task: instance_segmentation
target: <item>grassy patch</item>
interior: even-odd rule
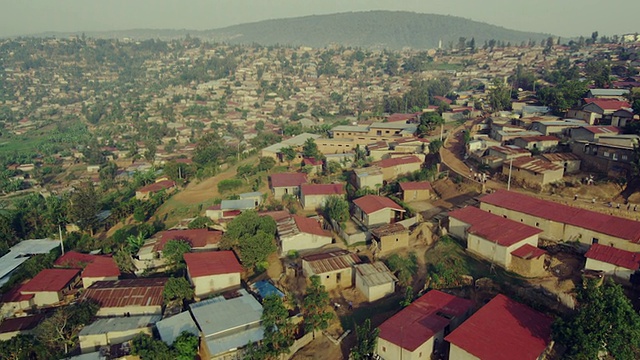
[[[349,315],[341,316],[340,319],[341,324],[344,330],[350,329],[355,330],[355,324],[361,324],[368,318],[370,318],[373,326],[377,326],[401,309],[400,302],[402,298],[402,294],[394,294],[393,296],[379,300],[367,306],[363,306],[356,309]]]
[[[443,63],[439,62],[433,62],[425,65],[425,70],[435,70],[450,71],[448,70],[455,71],[459,71],[464,69],[464,66],[461,64]]]

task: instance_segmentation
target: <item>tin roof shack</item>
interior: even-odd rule
[[[632,274],[636,271],[640,269],[640,253],[632,252],[612,247],[593,243],[585,255],[586,259],[585,269],[602,271],[619,279],[628,282]]]
[[[607,136],[616,135],[620,133],[620,129],[613,126],[584,126],[570,130],[571,140],[578,141],[582,140],[592,142],[597,142],[601,136]]]
[[[362,292],[370,303],[372,302],[394,293],[395,291],[395,285],[398,280],[382,261],[378,261],[373,263],[358,264],[354,265],[355,279],[355,287]]]
[[[220,296],[190,305],[190,310],[200,330],[201,336],[201,351],[205,359],[220,359],[243,358],[245,347],[250,343],[256,343],[261,341],[264,335],[261,323],[262,305],[242,288],[231,297]]]
[[[36,328],[45,317],[45,314],[36,314],[36,315],[5,319],[0,322],[0,341],[6,341],[20,334],[28,334],[32,332],[32,330]]]
[[[296,198],[300,196],[300,189],[301,185],[307,183],[307,175],[303,173],[279,173],[275,174],[271,174],[269,178],[270,180],[269,184],[271,188],[276,199],[280,200],[286,195],[291,195],[296,197]]]
[[[335,196],[344,197],[345,193],[343,184],[301,184],[301,203],[305,211],[306,210],[313,210],[322,208],[325,204],[326,200],[331,196]]]
[[[467,251],[475,254],[506,269],[511,270],[512,252],[527,244],[537,248],[538,236],[543,230],[501,217],[474,207],[469,206],[449,213],[449,233],[467,241]]]
[[[392,200],[386,197],[374,195],[367,195],[353,200],[353,217],[362,223],[364,226],[369,227],[397,222],[402,220],[405,212],[406,212],[403,208]]]
[[[83,288],[87,288],[96,281],[117,280],[120,275],[120,271],[112,256],[104,256],[85,254],[74,251],[69,251],[63,255],[54,262],[54,266],[64,268],[71,268],[82,269],[81,275],[83,286]]]
[[[141,188],[136,191],[136,199],[141,200],[145,200],[149,199],[152,195],[161,191],[171,191],[176,188],[176,183],[171,180],[163,180],[147,185]]]
[[[140,333],[152,335],[152,327],[157,321],[161,320],[161,316],[155,315],[145,315],[141,316],[120,317],[99,319],[86,326],[79,332],[78,337],[79,344],[82,354],[98,351],[101,347],[119,344],[130,340]]]
[[[19,288],[20,294],[25,295],[34,294],[34,304],[39,307],[55,304],[63,300],[65,295],[72,290],[79,278],[80,269],[44,269],[33,278]]]
[[[527,150],[513,145],[508,145],[506,146],[494,146],[490,147],[488,153],[481,160],[482,163],[488,165],[493,169],[499,168],[502,164],[507,163],[511,160],[526,157],[531,157],[531,153]]]
[[[565,174],[571,174],[579,172],[581,164],[581,159],[576,155],[572,153],[547,153],[540,156],[547,161],[555,165],[563,167]]]
[[[163,304],[163,293],[167,278],[146,278],[142,279],[128,279],[113,281],[100,281],[96,282],[86,289],[82,298],[96,301],[100,306],[96,316],[146,315],[161,315]]]
[[[316,219],[303,217],[304,216],[294,215],[277,221],[277,232],[280,251],[281,256],[285,256],[291,251],[297,251],[297,252],[315,249],[331,244],[333,240],[331,233],[323,229],[320,224]]]
[[[381,255],[386,255],[394,251],[407,248],[409,245],[409,230],[399,223],[394,223],[381,226],[371,230],[371,234],[373,238],[377,243],[376,246]]]
[[[188,277],[195,289],[195,296],[201,298],[207,295],[231,289],[240,287],[242,268],[233,251],[209,251],[211,252],[184,253],[184,259],[186,263]]]
[[[431,199],[433,194],[433,190],[430,182],[426,181],[422,181],[418,182],[404,182],[398,183],[402,193],[402,197],[403,201],[407,202],[416,201],[425,201]]]
[[[373,190],[377,189],[383,185],[383,176],[382,169],[379,167],[374,165],[369,167],[353,169],[354,179],[353,179],[355,187],[358,189],[368,188]]]
[[[376,352],[386,360],[429,359],[434,352],[441,352],[443,344],[443,338],[446,332],[453,330],[463,322],[471,313],[473,302],[469,300],[453,296],[437,290],[431,290],[380,325]]]
[[[361,263],[360,257],[346,250],[335,250],[328,252],[310,255],[302,257],[302,266],[304,277],[309,278],[315,275],[319,276],[321,284],[324,285],[327,291],[337,288],[348,288],[353,286],[353,274],[352,269],[353,265]]]
[[[523,185],[539,189],[549,184],[563,180],[564,168],[560,166],[536,157],[527,157],[518,159],[511,161],[504,161],[502,168],[502,174],[506,176],[511,175],[512,180]]]
[[[534,310],[503,295],[499,294],[479,310],[444,339],[450,343],[449,359],[510,359],[533,360],[539,359],[552,344],[551,337],[551,327],[553,319],[549,316]]]
[[[200,332],[189,311],[185,311],[175,315],[164,319],[157,322],[156,325],[161,340],[171,346],[179,335],[185,331],[199,337]]]
[[[540,237],[555,241],[578,241],[586,247],[594,243],[598,243],[629,251],[640,252],[640,222],[565,205],[551,201],[540,199],[516,192],[503,190],[498,190],[496,192],[484,196],[479,199],[481,209],[543,230]]]

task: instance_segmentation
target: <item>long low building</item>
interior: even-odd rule
[[[515,192],[503,190],[499,190],[494,193],[479,198],[481,209],[512,220],[536,227],[542,230],[540,237],[555,241],[578,241],[582,244],[588,246],[597,243],[629,251],[640,252],[640,222],[565,205]]]

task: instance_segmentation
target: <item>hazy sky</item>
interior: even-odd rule
[[[203,30],[268,19],[352,11],[375,10],[401,10],[459,16],[513,29],[549,33],[564,36],[590,35],[595,29],[602,35],[608,35],[640,32],[640,22],[636,19],[640,13],[640,0],[413,0],[181,0],[0,0],[0,36],[22,35],[51,31],[74,31],[119,30],[139,28],[188,29]]]

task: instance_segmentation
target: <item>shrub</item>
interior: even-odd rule
[[[220,181],[217,186],[220,193],[235,190],[242,186],[243,185],[243,181],[238,179],[226,179],[221,181]]]

